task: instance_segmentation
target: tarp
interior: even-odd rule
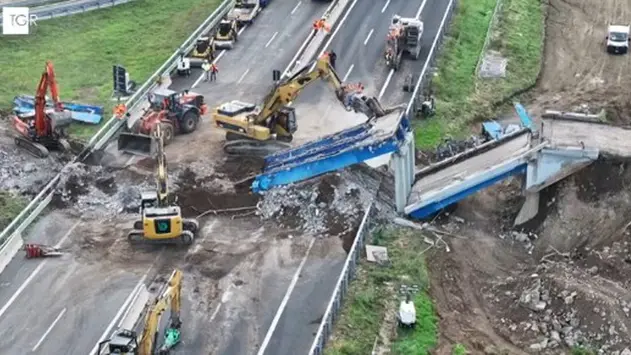
[[[71,116],[73,120],[85,123],[94,124],[99,124],[102,119],[104,110],[102,106],[89,105],[70,102],[61,102],[65,109],[71,112]],[[14,98],[14,111],[17,115],[24,116],[34,115],[34,106],[35,100],[34,96],[28,95],[19,95]],[[49,100],[47,103],[47,107],[53,108],[53,103]]]

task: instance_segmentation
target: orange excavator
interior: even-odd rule
[[[70,145],[66,139],[65,128],[69,126],[72,121],[71,113],[65,110],[59,98],[59,92],[55,78],[55,74],[52,62],[47,60],[45,70],[42,74],[37,90],[35,98],[35,116],[20,117],[16,115],[13,119],[13,126],[20,135],[15,137],[15,141],[16,145],[26,150],[37,157],[44,158],[49,155],[49,150],[70,151]],[[47,109],[46,104],[46,95],[49,88],[50,89],[54,105],[53,109]]]

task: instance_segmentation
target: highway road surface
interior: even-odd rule
[[[628,142],[629,132],[628,128],[617,127],[605,124],[595,123],[581,122],[574,120],[550,119],[543,119],[543,136],[551,142],[552,146],[561,146],[580,147],[583,145],[588,148],[599,149],[601,154],[608,154],[619,157],[627,157],[631,156],[631,147]]]
[[[51,354],[88,355],[141,277],[131,269],[112,269],[69,254],[53,259],[37,259],[25,260],[21,251],[0,276],[0,354]],[[76,242],[80,240],[82,226],[80,221],[68,218],[60,213],[53,212],[40,219],[29,234],[28,241],[53,245],[57,244],[66,249],[73,249]]]

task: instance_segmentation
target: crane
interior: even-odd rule
[[[118,354],[119,355],[152,355],[156,354],[165,355],[180,342],[181,334],[180,329],[182,323],[180,319],[181,293],[182,272],[177,269],[173,271],[165,288],[153,302],[147,305],[146,314],[144,320],[144,325],[140,339],[138,339],[137,334],[134,330],[124,329],[118,329],[111,338],[103,341],[99,343],[97,354],[101,355],[104,350],[106,355]],[[161,315],[166,309],[170,309],[170,317],[169,324],[165,332],[162,345],[158,347],[157,340]]]
[[[35,97],[35,112],[34,116],[26,117],[20,117],[16,115],[13,119],[13,126],[20,135],[15,137],[15,144],[37,157],[44,158],[49,155],[49,150],[53,150],[70,151],[70,146],[66,139],[65,129],[71,122],[72,118],[70,112],[65,110],[59,98],[59,91],[56,80],[54,68],[51,61],[47,61],[44,72],[42,73]],[[46,105],[46,95],[49,88],[51,93],[54,105],[53,110],[47,112]]]
[[[136,221],[133,226],[133,230],[128,233],[128,239],[130,243],[174,244],[192,244],[199,227],[198,220],[182,217],[181,208],[172,201],[168,188],[168,179],[166,155],[164,151],[164,138],[161,125],[156,125],[152,138],[155,143],[156,168],[155,172],[156,184],[156,190],[141,192],[140,212],[141,220]]]
[[[384,109],[375,97],[368,97],[363,94],[361,85],[352,85],[344,84],[330,62],[329,53],[325,53],[313,64],[307,65],[292,76],[283,80],[279,80],[265,97],[261,106],[256,105],[236,100],[225,103],[217,107],[213,111],[212,116],[216,126],[226,131],[226,142],[224,146],[224,151],[229,154],[240,155],[266,155],[288,148],[293,138],[293,134],[297,129],[295,109],[289,106],[299,95],[305,87],[319,79],[325,80],[334,88],[337,99],[342,103],[346,110],[363,113],[371,120],[389,114],[394,109]],[[275,77],[280,78],[280,73],[275,71]]]

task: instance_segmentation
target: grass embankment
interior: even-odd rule
[[[476,67],[483,49],[487,32],[497,0],[485,0],[469,1],[465,0],[459,3],[446,39],[444,48],[439,56],[437,63],[438,71],[431,84],[437,100],[437,111],[435,116],[419,123],[416,128],[416,142],[419,149],[433,148],[447,135],[458,137],[466,134],[470,124],[478,120],[492,118],[497,110],[493,104],[535,83],[541,64],[541,51],[543,44],[543,9],[540,0],[500,0],[502,4],[493,25],[487,50],[497,51],[508,60],[505,78],[491,79],[481,79],[476,76]]]
[[[29,36],[0,36],[0,46],[3,54],[0,59],[0,85],[0,110],[11,110],[13,96],[20,94],[34,94],[46,60],[51,60],[55,67],[61,100],[95,104],[105,106],[105,121],[109,118],[114,102],[110,101],[112,92],[112,65],[120,64],[126,67],[132,79],[140,85],[145,82],[182,43],[215,9],[222,0],[139,0],[110,8],[72,16],[40,21]],[[91,135],[99,128],[92,125],[74,124],[70,131],[74,135],[83,138]]]
[[[391,326],[390,331],[395,331],[396,317],[387,317],[387,313],[397,313],[402,296],[399,292],[401,285],[417,285],[420,291],[413,296],[417,314],[417,326],[413,329],[397,329],[397,335],[390,346],[393,355],[425,354],[436,344],[437,334],[437,321],[432,302],[427,293],[426,287],[428,280],[423,258],[418,252],[426,247],[418,234],[398,229],[386,229],[374,233],[372,239],[368,241],[369,244],[386,246],[391,263],[389,266],[380,266],[362,260],[358,270],[357,278],[351,285],[345,301],[342,313],[325,351],[326,355],[360,355],[371,354],[376,337],[384,325],[384,319],[391,319],[387,326]]]
[[[0,191],[0,231],[7,227],[14,218],[27,206],[28,202],[26,198],[16,195],[12,194],[8,192]]]

